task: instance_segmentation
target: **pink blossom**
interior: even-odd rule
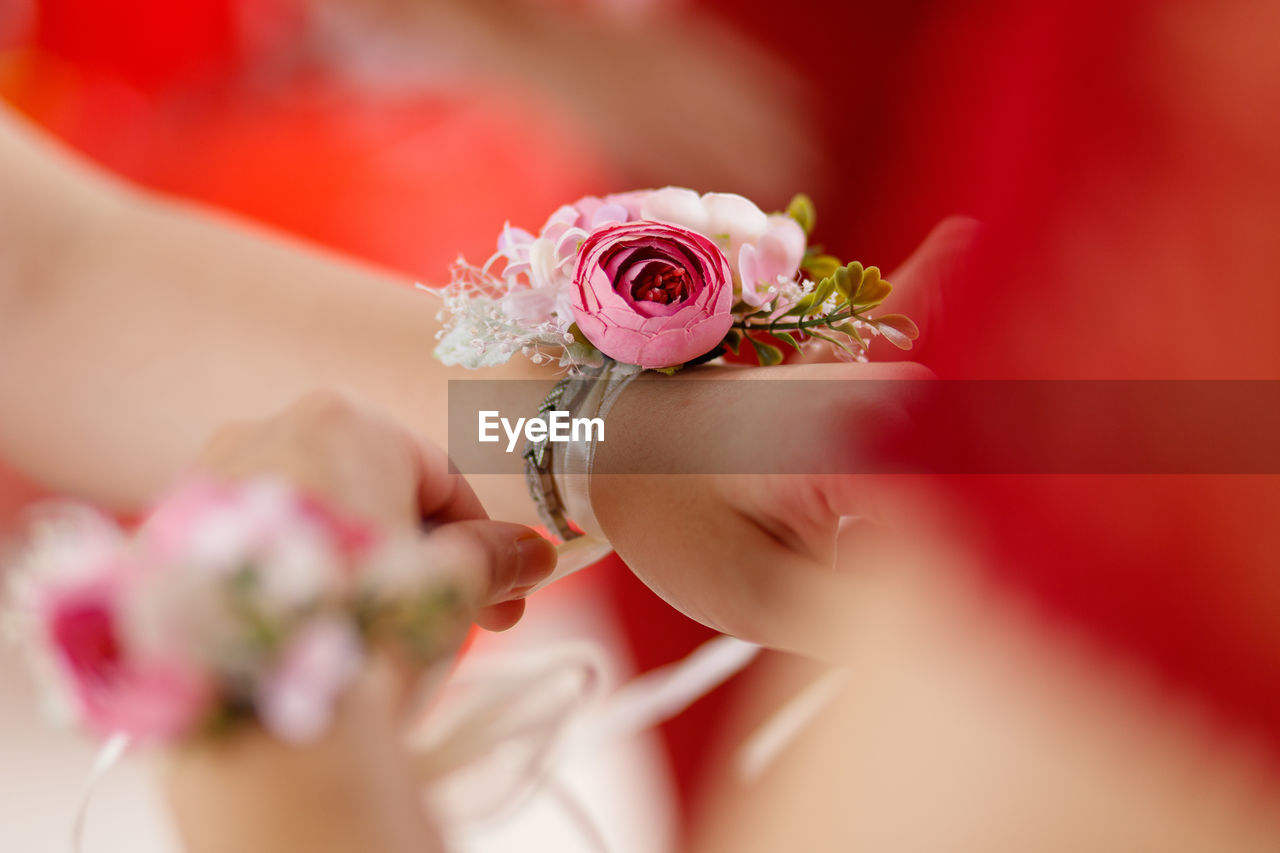
[[[725,252],[744,301],[752,307],[760,307],[775,298],[780,287],[796,277],[806,247],[806,238],[803,230],[795,220],[785,215],[766,216],[752,201],[740,195],[725,193],[698,194],[688,189],[668,187],[649,194],[642,205],[642,218],[677,224],[717,240]]]
[[[267,677],[258,700],[258,714],[265,728],[281,739],[296,742],[309,740],[322,733],[329,722],[335,701],[346,686],[357,674],[363,662],[361,642],[349,622],[335,617],[320,617],[300,629],[289,642],[279,666]]]
[[[639,190],[624,193],[612,194],[601,197],[587,196],[557,210],[548,221],[543,230],[544,235],[559,225],[591,231],[608,224],[621,223],[641,219],[641,208],[653,191]]]
[[[103,735],[120,731],[141,738],[164,738],[183,731],[208,707],[209,691],[204,675],[180,664],[167,648],[160,654],[142,654],[131,644],[124,622],[124,605],[149,578],[151,569],[132,552],[118,527],[109,519],[87,508],[67,507],[37,527],[31,549],[23,557],[14,584],[33,636],[38,638],[37,655],[56,685],[55,697],[66,701],[82,723]]]
[[[806,238],[802,227],[790,215],[769,216],[766,231],[753,243],[746,243],[741,246],[738,259],[742,299],[751,307],[759,307],[771,301],[777,294],[779,287],[794,279],[802,262],[806,246]]]
[[[540,236],[554,247],[556,260],[562,262],[575,256],[583,242],[593,232],[606,226],[634,221],[641,218],[641,210],[651,191],[642,190],[603,196],[586,196],[569,205],[565,205],[553,212],[544,225]]]
[[[582,245],[574,275],[572,312],[584,336],[604,354],[618,361],[646,368],[663,368],[682,364],[714,349],[731,327],[732,282],[727,259],[714,243],[693,231],[666,223],[641,221],[604,227],[592,233]]]
[[[209,562],[234,562],[239,552],[251,546],[252,531],[243,514],[236,512],[235,494],[229,486],[210,479],[195,478],[186,482],[157,505],[139,533],[152,559],[160,563],[169,563],[191,554],[193,541],[216,540],[217,554],[208,554]]]
[[[343,558],[354,558],[374,543],[374,531],[369,525],[334,512],[324,502],[297,493],[279,480],[262,479],[241,483],[224,483],[206,479],[193,479],[168,496],[149,517],[140,534],[147,560],[156,563],[180,563],[196,568],[236,570],[253,556],[269,555],[279,544],[303,532],[332,548]]]
[[[142,739],[165,739],[186,732],[209,706],[211,692],[208,677],[186,663],[159,658],[138,660],[132,655],[118,621],[120,591],[107,583],[97,583],[55,593],[47,604],[44,623],[61,674],[74,697],[83,723],[102,734],[121,732]]]

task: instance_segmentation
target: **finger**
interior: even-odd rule
[[[441,523],[455,522],[488,518],[487,513],[471,487],[453,467],[451,461],[442,449],[433,445],[419,443],[417,455],[418,463],[418,507],[421,518]]]
[[[486,607],[477,612],[475,621],[481,628],[493,632],[499,632],[507,630],[517,624],[524,614],[526,604],[524,599],[515,599]]]
[[[376,410],[363,408],[339,396],[327,407],[323,397],[317,403],[311,421],[302,421],[292,430],[284,429],[285,439],[298,453],[297,464],[320,479],[317,485],[330,500],[364,517],[384,525],[416,525],[420,517],[417,512],[417,468],[418,442],[412,434],[398,423]]]
[[[556,565],[556,550],[552,544],[529,528],[516,524],[483,520],[469,520],[442,525],[427,536],[427,542],[469,560],[477,581],[472,593],[475,606],[486,606],[521,597],[551,574]]]
[[[881,310],[910,315],[923,332],[939,309],[950,284],[962,269],[982,228],[977,220],[956,216],[946,218],[933,228],[913,253],[888,278],[894,287]]]
[[[971,218],[953,216],[943,220],[935,226],[911,255],[886,278],[894,288],[876,313],[904,313],[915,322],[923,339],[930,325],[936,321],[952,283],[962,272],[981,231],[981,223]],[[808,347],[803,361],[822,362],[838,361],[834,346],[824,345]],[[884,361],[902,360],[911,356],[890,346],[872,346],[873,359]]]
[[[378,412],[361,408],[342,396],[327,390],[306,394],[276,419],[289,446],[306,450],[301,468],[315,468],[315,473],[335,481],[322,484],[335,492],[333,498],[366,510],[384,521],[415,523],[423,519],[444,522],[488,517],[469,485],[452,470],[447,456],[442,449],[421,440],[401,425]]]

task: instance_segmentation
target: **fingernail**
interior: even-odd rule
[[[551,574],[555,567],[557,553],[554,545],[540,535],[531,531],[516,540],[518,563],[512,592],[515,597],[525,594]]]

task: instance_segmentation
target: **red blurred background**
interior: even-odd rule
[[[823,239],[844,254],[898,261],[946,214],[965,213],[985,222],[985,239],[966,276],[950,283],[945,322],[919,355],[942,375],[969,378],[1280,379],[1280,157],[1280,56],[1270,43],[1280,28],[1278,4],[921,0],[851,4],[704,1],[659,5],[658,15],[714,14],[793,70],[806,86],[818,165],[808,188],[818,202]],[[627,189],[651,176],[591,136],[555,93],[466,64],[404,80],[379,77],[315,36],[318,4],[224,0],[89,2],[37,0],[0,17],[0,93],[69,144],[145,186],[222,206],[423,279],[438,280],[456,253],[485,256],[502,221],[537,224],[556,206],[583,193]],[[984,524],[995,578],[1037,600],[1043,610],[1209,702],[1233,727],[1261,733],[1280,752],[1280,479],[1258,477],[956,477],[947,484]],[[604,585],[623,613],[641,669],[672,660],[708,635],[651,595],[615,561],[575,582]],[[686,803],[697,801],[707,738],[737,688],[733,684],[665,728]],[[743,187],[701,185],[696,172],[681,167],[679,182],[732,192]],[[10,509],[28,492],[8,486]]]

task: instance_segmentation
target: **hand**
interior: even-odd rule
[[[329,729],[317,740],[300,745],[280,743],[258,727],[246,727],[223,739],[201,738],[179,746],[169,754],[167,789],[184,842],[193,851],[307,850],[346,853],[370,849],[401,851],[441,849],[440,837],[422,808],[414,770],[398,738],[407,682],[401,664],[377,653],[363,674],[343,695]],[[522,591],[548,576],[555,564],[555,548],[528,528],[488,520],[470,486],[449,471],[447,456],[436,447],[416,442],[407,432],[331,394],[312,393],[273,418],[224,426],[200,455],[195,467],[202,473],[228,480],[268,475],[283,478],[339,510],[386,528],[431,527],[425,538],[440,548],[449,566],[472,572],[475,583],[463,581],[482,624],[498,630],[517,621],[523,610]]]
[[[299,744],[282,742],[256,726],[242,726],[222,737],[197,739],[178,745],[166,754],[164,788],[186,853],[268,853],[303,850],[313,853],[362,853],[373,849],[387,853],[432,853],[445,849],[439,831],[422,805],[420,783],[401,739],[401,688],[396,667],[377,657],[357,681],[346,690],[326,731],[317,739]]]
[[[788,473],[785,465],[775,474],[663,473],[682,470],[704,472],[726,444],[780,458],[828,459],[837,472],[854,452],[859,435],[894,426],[898,410],[889,385],[883,381],[861,384],[853,380],[920,380],[933,376],[918,364],[810,364],[761,369],[716,369],[636,381],[622,395],[608,416],[610,440],[598,445],[591,485],[592,506],[603,530],[630,568],[664,599],[690,617],[726,633],[771,646],[826,656],[850,580],[833,569],[841,517],[871,514],[874,478],[843,474]],[[762,405],[762,393],[742,393],[735,381],[701,380],[841,380],[830,393],[787,393],[788,406]]]
[[[638,470],[634,460],[642,458],[650,471],[679,470],[747,430],[762,440],[762,451],[809,453],[814,458],[837,458],[852,451],[857,434],[874,428],[868,419],[892,416],[894,401],[882,399],[885,385],[842,385],[849,394],[797,399],[783,412],[732,392],[731,386],[713,381],[680,394],[679,418],[670,413],[677,395],[671,386],[633,384],[609,415],[626,427],[611,430],[611,441],[598,449],[591,499],[598,519],[623,559],[657,593],[688,616],[724,632],[773,646],[826,655],[847,601],[849,578],[833,570],[836,540],[842,516],[877,514],[885,480],[847,475],[788,475],[608,476],[608,471]],[[979,236],[978,221],[952,216],[939,223],[889,279],[895,287],[884,307],[915,319],[924,337],[940,310],[945,293]],[[830,349],[818,347],[807,353],[806,363],[764,369],[706,368],[677,375],[677,379],[885,380],[933,378],[929,370],[908,362],[862,364],[836,363]],[[871,351],[876,359],[911,357],[882,343]]]
[[[887,299],[873,314],[900,313],[910,317],[920,330],[920,343],[927,343],[930,329],[937,323],[944,308],[947,295],[958,276],[962,275],[981,233],[981,223],[973,218],[950,216],[939,222],[905,261],[885,277],[894,286]],[[876,361],[901,361],[916,358],[912,351],[903,351],[883,342],[878,346],[871,346],[871,358]],[[837,360],[834,346],[818,341],[810,343],[802,360],[808,362]]]
[[[197,470],[224,479],[243,479],[267,474],[283,478],[353,516],[387,527],[421,527],[431,531],[426,536],[448,554],[450,565],[462,565],[474,572],[476,622],[491,630],[503,630],[516,623],[524,612],[523,593],[550,574],[555,564],[555,547],[524,526],[489,520],[474,493],[461,477],[450,472],[447,456],[437,447],[419,442],[400,428],[329,393],[312,393],[266,421],[232,423],[221,428],[199,456]]]

